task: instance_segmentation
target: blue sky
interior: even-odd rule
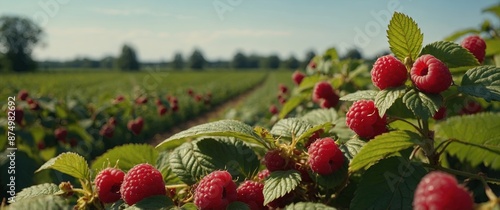
[[[466,0],[446,1],[418,0],[387,1],[349,0],[320,0],[316,1],[294,0],[283,1],[273,0],[191,0],[135,1],[131,0],[111,1],[87,0],[83,1],[73,0],[0,0],[0,15],[12,14],[25,16],[31,18],[45,29],[46,35],[43,46],[33,51],[36,59],[71,59],[77,56],[84,56],[99,59],[107,55],[117,56],[123,43],[129,43],[136,49],[139,57],[143,61],[171,60],[175,52],[181,52],[185,57],[189,56],[195,47],[200,48],[208,59],[230,59],[238,49],[247,54],[254,53],[265,55],[276,53],[284,58],[294,55],[302,59],[307,51],[313,49],[319,54],[330,47],[337,47],[341,54],[351,47],[358,47],[365,56],[372,56],[388,48],[385,31],[390,17],[394,11],[402,12],[415,19],[424,34],[424,44],[439,40],[459,29],[478,26],[484,19],[496,20],[493,15],[480,13],[483,8],[496,4],[499,0],[470,1]]]

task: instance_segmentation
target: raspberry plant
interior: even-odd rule
[[[196,126],[173,135],[156,146],[133,144],[115,147],[93,161],[90,167],[84,158],[75,153],[63,153],[42,165],[37,172],[52,169],[71,176],[66,183],[37,185],[24,189],[10,207],[24,209],[74,206],[78,209],[168,209],[176,207],[183,209],[265,209],[273,208],[302,209],[423,209],[430,206],[450,208],[450,198],[445,196],[437,197],[437,201],[427,198],[441,191],[456,192],[464,209],[492,209],[500,207],[500,175],[500,105],[500,68],[494,66],[489,56],[480,61],[478,49],[471,50],[451,41],[437,41],[422,47],[423,35],[413,19],[401,13],[395,13],[389,23],[387,35],[392,55],[376,62],[370,73],[370,65],[362,60],[340,60],[335,49],[330,49],[323,55],[314,58],[306,68],[307,75],[293,78],[297,85],[292,91],[280,86],[280,93],[290,94],[277,116],[273,116],[271,128],[250,125],[234,120],[222,120]],[[126,192],[121,191],[121,199],[111,204],[98,195],[103,181],[92,182],[94,176],[116,161],[116,168],[134,174],[134,168],[148,163],[156,178],[138,189],[155,188],[161,193],[142,193],[131,202],[127,202]],[[147,180],[152,179],[148,173],[139,173]],[[474,112],[468,109],[471,100],[475,105]],[[132,182],[141,180],[136,175]],[[127,180],[126,174],[121,189]]]

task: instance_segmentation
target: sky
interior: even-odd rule
[[[485,8],[500,2],[496,0],[486,0],[472,1],[466,0],[444,1],[420,0],[392,0],[384,1],[362,0],[318,0],[314,1],[294,0],[153,0],[144,1],[130,0],[110,1],[87,0],[0,0],[0,15],[20,15],[31,19],[42,27],[45,33],[42,45],[33,51],[36,60],[69,60],[78,57],[88,57],[99,60],[105,56],[118,56],[123,43],[130,44],[136,51],[141,61],[169,61],[177,51],[187,58],[196,47],[200,49],[208,60],[231,59],[236,52],[240,51],[248,55],[254,53],[262,55],[278,54],[283,60],[293,55],[302,60],[310,49],[320,54],[330,47],[336,47],[340,54],[344,53],[349,49],[356,47],[367,57],[374,56],[388,48],[386,33],[387,26],[394,11],[402,12],[415,19],[424,35],[424,44],[440,40],[457,30],[480,25],[483,20],[488,19],[499,24],[493,15],[480,12]]]

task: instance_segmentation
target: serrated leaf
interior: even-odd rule
[[[467,66],[475,66],[479,65],[479,63],[473,54],[466,49],[459,45],[455,43],[446,41],[438,41],[429,44],[424,47],[421,52],[420,55],[428,54],[432,55],[444,63],[445,63],[448,68],[453,68]]]
[[[332,124],[330,122],[326,122],[326,123],[318,125],[315,126],[309,129],[305,132],[303,133],[298,137],[296,137],[295,141],[299,142],[303,140],[309,139],[309,137],[313,135],[316,132],[320,130],[327,131],[331,129],[332,128]]]
[[[290,138],[290,139],[299,137],[313,127],[311,124],[299,118],[286,118],[288,119],[283,119],[277,122],[272,128],[270,132],[272,134],[275,136],[282,137]]]
[[[459,116],[451,117],[435,126],[435,134],[436,144],[439,144],[446,140],[451,139],[452,143],[447,146],[445,151],[451,155],[456,156],[460,161],[469,163],[472,167],[476,167],[481,164],[496,170],[500,169],[500,113],[480,113],[473,115]]]
[[[488,101],[494,100],[496,101],[500,101],[500,68],[493,66],[481,66],[470,69],[466,72],[462,79],[461,86],[457,89],[464,93],[474,96],[483,98]]]
[[[9,209],[20,209],[24,210],[33,209],[56,210],[69,210],[73,209],[73,206],[69,205],[67,201],[61,197],[60,196],[50,195],[40,195],[42,196],[31,197],[33,198],[24,199],[21,201],[16,201],[16,202],[9,205]]]
[[[308,76],[303,79],[298,88],[298,92],[300,92],[311,89],[315,86],[315,84],[322,80],[322,77],[319,75],[311,75],[313,76]]]
[[[371,209],[375,210],[382,209],[386,210],[387,209],[412,209],[413,196],[416,188],[421,179],[427,172],[422,166],[418,164],[399,157],[392,157],[378,163],[366,171],[361,178],[349,209],[356,210],[360,210]]]
[[[270,202],[285,195],[293,190],[297,187],[301,180],[301,176],[299,172],[295,170],[289,170],[287,171],[275,171],[271,173],[269,177],[265,180],[263,192],[264,198],[264,205],[266,205]]]
[[[298,106],[308,98],[305,94],[299,94],[301,95],[292,96],[283,106],[279,114],[279,118],[282,119],[284,118]]]
[[[400,86],[402,87],[393,88],[389,88],[379,91],[375,98],[375,105],[378,109],[379,113],[378,112],[379,116],[384,116],[385,112],[391,107],[398,98],[404,94],[406,90],[406,86]]]
[[[74,177],[80,179],[84,180],[89,178],[89,167],[85,159],[81,156],[75,153],[70,152],[66,152],[61,154],[56,157],[52,158],[41,166],[36,172],[46,169],[53,169],[69,175]]]
[[[378,91],[372,90],[360,90],[362,91],[357,91],[353,93],[346,95],[340,98],[340,100],[347,101],[357,101],[362,99],[369,100],[374,100],[376,96],[378,93]]]
[[[335,109],[333,108],[329,108],[331,109],[316,109],[309,112],[302,116],[301,119],[302,119],[308,122],[313,125],[320,125],[326,123],[330,123],[335,124],[335,123],[338,119],[338,115]]]
[[[336,208],[331,207],[321,203],[305,202],[300,202],[296,203],[293,203],[285,207],[285,210],[312,210],[310,209],[319,210],[336,210]]]
[[[489,12],[497,16],[497,18],[500,18],[500,5],[495,5],[491,6],[487,8],[483,9],[483,12]]]
[[[245,203],[237,201],[233,202],[231,202],[226,208],[226,210],[251,210],[249,206]]]
[[[495,55],[500,54],[500,39],[486,39],[485,42],[487,47],[486,48],[485,56],[491,56]]]
[[[184,182],[189,184],[193,184],[207,174],[216,170],[227,170],[236,181],[241,181],[257,172],[260,164],[258,158],[251,148],[246,145],[241,141],[233,139],[217,139],[207,138],[191,142],[187,142],[182,145],[171,152],[169,163],[172,171]]]
[[[172,200],[168,197],[163,195],[159,195],[157,196],[153,196],[145,198],[138,202],[132,206],[125,208],[125,210],[140,210],[147,209],[164,210],[168,210],[174,205]]]
[[[469,33],[475,34],[479,34],[480,32],[480,31],[474,28],[467,28],[469,29],[465,29],[458,31],[457,31],[450,35],[444,38],[444,41],[451,41],[451,42],[455,41],[461,37],[467,34],[471,34]]]
[[[265,140],[261,139],[257,134],[255,134],[252,127],[246,124],[239,121],[233,120],[222,120],[195,126],[193,127],[178,133],[170,137],[162,142],[156,146],[157,149],[162,150],[172,149],[178,146],[184,142],[189,139],[193,139],[197,137],[206,136],[233,137],[246,141],[250,143],[255,143],[260,145],[264,145],[266,144]]]
[[[357,138],[351,138],[351,139],[339,145],[339,147],[342,152],[348,161],[352,161],[353,158],[359,153],[361,149],[366,143],[366,142],[361,140]]]
[[[341,168],[333,173],[328,175],[320,175],[316,173],[309,172],[310,177],[315,181],[313,182],[325,189],[334,189],[337,187],[347,179],[348,179],[348,169],[349,161],[345,158],[343,162]]]
[[[406,57],[410,57],[413,61],[417,58],[419,53],[422,46],[423,39],[423,35],[420,30],[416,22],[411,18],[404,14],[397,12],[395,12],[389,24],[387,32],[387,36],[389,41],[390,49],[399,60],[404,61]]]
[[[330,48],[325,52],[324,57],[325,59],[336,60],[340,59],[339,58],[337,51],[335,48]]]
[[[439,94],[427,94],[422,92],[416,91],[412,89],[412,90],[407,91],[402,100],[405,105],[418,117],[422,119],[427,119],[433,116],[442,104],[443,100]]]
[[[21,192],[17,193],[15,198],[16,202],[18,202],[22,200],[32,198],[37,196],[46,195],[52,195],[57,192],[59,191],[59,187],[55,184],[51,183],[46,183],[42,184],[36,185],[23,189]]]
[[[158,157],[156,162],[156,166],[161,173],[166,184],[176,184],[181,183],[181,181],[177,176],[177,175],[173,173],[169,165],[169,161],[170,153],[165,151],[158,153]]]
[[[119,168],[126,171],[130,169],[134,166],[140,163],[146,163],[155,164],[158,157],[158,151],[155,150],[154,147],[148,144],[128,144],[126,145],[118,146],[111,149],[102,155],[96,158],[93,162],[91,166],[93,170],[100,170],[104,168],[108,167],[108,162],[111,167],[117,163]]]
[[[358,154],[354,157],[350,163],[349,172],[355,172],[359,170],[368,168],[373,164],[383,159],[395,154],[400,151],[408,148],[412,146],[420,143],[420,138],[419,134],[408,131],[402,131],[398,130],[396,131],[388,132],[377,136],[362,147]]]

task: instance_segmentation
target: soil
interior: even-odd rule
[[[194,118],[182,123],[175,127],[174,127],[169,131],[164,133],[156,134],[149,142],[151,145],[155,146],[162,142],[162,141],[179,132],[187,129],[194,126],[210,122],[214,120],[218,119],[229,109],[237,106],[243,102],[247,97],[263,86],[265,79],[258,84],[239,95],[215,107],[210,111],[204,113]]]

